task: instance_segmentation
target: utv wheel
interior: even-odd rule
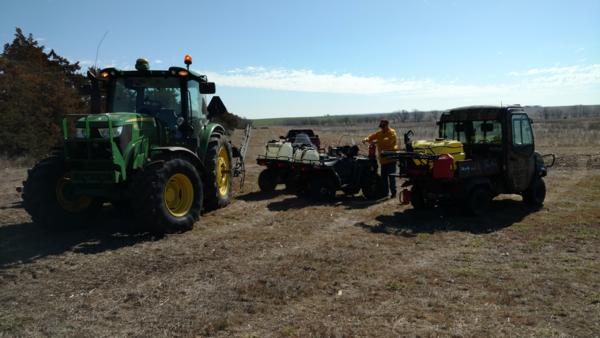
[[[273,192],[278,184],[278,174],[276,170],[267,168],[260,173],[258,179],[258,183],[259,187],[262,192]]]
[[[45,228],[56,229],[61,229],[85,225],[98,214],[102,206],[102,201],[88,196],[76,195],[71,179],[64,166],[64,157],[60,154],[56,154],[37,163],[28,173],[28,177],[24,184],[22,197],[25,210],[31,215],[33,222]]]
[[[231,146],[226,137],[222,135],[213,135],[208,144],[205,163],[207,172],[205,183],[206,187],[205,196],[205,210],[214,210],[226,206],[230,202],[232,195],[232,151]]]
[[[545,199],[546,193],[546,188],[544,180],[541,178],[535,178],[531,183],[529,188],[522,194],[523,198],[523,201],[527,204],[532,207],[538,208],[542,207]]]
[[[433,206],[431,202],[430,201],[426,199],[424,189],[418,186],[413,185],[411,189],[410,200],[412,207],[417,210],[430,208]]]
[[[337,188],[336,184],[333,180],[333,178],[328,177],[316,177],[311,181],[310,186],[310,193],[311,197],[318,201],[323,201],[330,202],[334,200],[336,196]]]
[[[201,179],[196,169],[190,162],[180,159],[167,160],[163,165],[157,164],[146,168],[136,173],[132,186],[132,210],[140,226],[155,232],[160,233],[190,229],[199,218],[202,210],[203,194],[203,187]]]
[[[369,200],[373,200],[377,199],[382,198],[385,194],[383,187],[383,181],[382,177],[376,174],[372,174],[367,177],[362,183],[361,187],[362,193],[365,198]]]
[[[476,216],[482,216],[487,212],[492,199],[492,195],[488,188],[482,187],[475,187],[471,192],[468,197],[465,205],[467,213]]]

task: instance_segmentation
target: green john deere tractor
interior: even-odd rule
[[[82,224],[94,217],[105,202],[110,202],[122,214],[134,216],[136,223],[147,229],[159,232],[188,229],[199,219],[202,210],[216,209],[228,204],[232,196],[232,177],[244,173],[243,157],[249,134],[240,149],[231,146],[224,126],[210,121],[227,110],[218,96],[213,97],[209,105],[205,94],[215,94],[215,85],[204,76],[189,70],[192,58],[186,55],[186,68],[172,67],[167,70],[150,70],[147,60],[137,59],[136,70],[126,71],[110,68],[104,69],[95,75],[90,73],[93,115],[68,115],[63,121],[64,146],[38,163],[28,173],[22,193],[24,207],[35,223],[51,228]]]

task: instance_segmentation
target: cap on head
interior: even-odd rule
[[[147,59],[142,58],[138,58],[136,61],[135,68],[136,70],[141,71],[146,71],[150,69],[149,62]]]
[[[389,126],[389,121],[384,119],[383,119],[381,121],[380,119],[379,127],[382,128]]]

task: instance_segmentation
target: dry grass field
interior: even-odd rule
[[[422,336],[484,337],[488,336],[583,337],[600,336],[600,119],[547,121],[534,124],[539,151],[556,153],[559,160],[546,179],[548,194],[544,209],[534,212],[523,206],[518,195],[496,198],[487,217],[471,218],[449,209],[418,212],[391,199],[374,203],[339,195],[335,204],[313,204],[281,191],[267,196],[259,192],[256,181],[261,168],[253,161],[267,140],[286,132],[284,127],[255,129],[249,151],[247,184],[228,208],[206,214],[191,231],[161,237],[124,231],[127,220],[119,220],[108,204],[100,218],[75,230],[55,234],[37,228],[22,208],[15,189],[26,176],[26,168],[3,161],[0,194],[0,337],[40,336],[147,337],[188,336],[291,337]],[[345,133],[359,140],[375,126],[345,126],[318,130],[326,145],[334,143]],[[410,126],[420,138],[433,137],[435,125],[429,123],[393,127],[403,132]]]

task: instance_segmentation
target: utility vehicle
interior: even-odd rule
[[[94,217],[105,202],[111,202],[122,214],[133,215],[138,224],[158,232],[190,228],[200,216],[203,209],[208,210],[226,206],[232,197],[232,176],[243,174],[243,151],[233,149],[223,126],[210,120],[227,111],[221,100],[215,95],[208,105],[206,94],[215,94],[215,85],[204,76],[190,70],[191,57],[186,55],[184,61],[187,67],[171,67],[167,70],[150,70],[148,60],[138,59],[134,70],[104,69],[95,74],[89,73],[92,91],[92,115],[68,115],[63,121],[63,145],[51,156],[38,162],[29,172],[23,187],[23,204],[35,223],[48,227],[58,227],[82,224]],[[233,166],[234,154],[238,156]],[[245,149],[248,138],[241,148]]]
[[[545,198],[546,188],[543,177],[547,175],[547,168],[553,165],[555,158],[553,154],[543,156],[535,151],[534,135],[532,128],[532,121],[521,106],[498,107],[488,106],[474,106],[453,109],[443,113],[437,123],[439,127],[439,138],[435,140],[421,141],[411,141],[412,131],[407,132],[404,137],[405,150],[396,152],[384,152],[383,156],[398,158],[400,176],[406,179],[403,185],[404,189],[400,197],[404,203],[411,203],[414,208],[426,208],[445,203],[459,203],[470,213],[478,215],[484,214],[493,197],[502,194],[521,194],[524,202],[535,207],[542,207]]]

